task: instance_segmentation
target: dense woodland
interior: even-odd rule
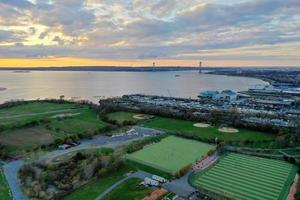
[[[56,162],[36,162],[32,164],[26,165],[20,170],[19,175],[24,191],[28,197],[42,199],[59,199],[63,196],[78,188],[91,181],[92,179],[104,177],[113,172],[118,170],[122,164],[119,158],[114,155],[106,153],[102,154],[78,152],[73,157],[62,159]]]

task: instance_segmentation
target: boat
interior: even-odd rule
[[[13,71],[13,73],[30,73],[32,71],[28,70],[17,70]]]

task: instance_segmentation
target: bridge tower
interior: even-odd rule
[[[199,73],[202,73],[202,61],[200,61],[199,64]]]

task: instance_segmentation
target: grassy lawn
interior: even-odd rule
[[[171,132],[178,133],[183,135],[192,136],[195,138],[202,139],[204,140],[209,138],[213,140],[216,136],[217,137],[222,140],[227,141],[242,141],[249,140],[257,142],[262,141],[272,141],[274,138],[274,136],[270,134],[244,129],[239,129],[239,133],[226,133],[218,131],[218,127],[213,127],[199,128],[194,126],[195,122],[176,119],[168,118],[157,117],[156,119],[148,120],[143,123],[146,127],[162,129]]]
[[[61,199],[64,200],[95,200],[97,196],[98,196],[103,192],[110,187],[119,180],[123,178],[125,173],[126,173],[132,170],[132,168],[126,165],[123,166],[123,167],[116,172],[109,175],[109,176],[102,178],[97,179],[91,182],[70,194]]]
[[[40,102],[35,102],[31,103],[28,103],[23,105],[19,105],[8,108],[1,109],[0,112],[0,116],[2,117],[7,116],[11,116],[24,114],[33,113],[38,113],[51,111],[65,109],[70,109],[76,107],[74,106],[76,105],[67,103],[63,104],[56,103]]]
[[[136,171],[140,170],[143,171],[163,177],[167,179],[172,179],[173,177],[173,175],[169,173],[147,165],[137,162],[129,160],[126,160],[125,162],[127,166],[129,166]]]
[[[29,103],[8,108],[0,109],[0,126],[2,125],[5,129],[0,134],[0,144],[4,145],[10,156],[25,155],[26,151],[39,147],[42,145],[47,145],[53,143],[56,139],[60,139],[64,140],[67,136],[80,134],[93,133],[106,126],[107,124],[99,119],[96,112],[85,105],[80,105],[64,103],[65,104],[41,102],[31,102]],[[38,120],[44,120],[31,126],[23,126],[24,124]],[[18,127],[11,128],[16,125]]]
[[[219,161],[213,166],[195,175],[190,179],[194,186],[195,186],[231,199],[256,199],[281,200],[286,199],[291,183],[292,183],[297,171],[296,167],[283,161],[269,159],[231,153],[221,157]]]
[[[21,125],[29,122],[43,119],[46,117],[50,117],[57,114],[67,112],[73,112],[73,109],[77,109],[82,107],[74,104],[60,104],[56,103],[38,102],[32,102],[34,103],[29,103],[22,105],[12,106],[14,107],[0,109],[0,125],[2,125],[9,128],[10,127],[16,125]],[[51,113],[46,113],[49,112]]]
[[[75,116],[64,119],[54,119],[49,123],[47,125],[51,130],[55,130],[57,133],[55,136],[58,138],[63,138],[65,134],[70,135],[83,133],[88,132],[92,133],[100,128],[103,128],[106,124],[98,118],[97,114],[95,111],[85,108],[87,109],[81,109],[79,115],[75,115]]]
[[[137,178],[133,178],[127,180],[121,184],[116,188],[104,197],[103,200],[141,200],[151,192],[151,189],[147,188],[144,186],[139,185],[142,180]]]
[[[0,169],[0,199],[3,200],[13,200],[13,198],[12,197],[7,183],[1,168]]]
[[[121,124],[125,121],[135,121],[133,122],[138,121],[132,117],[135,115],[136,115],[136,113],[126,112],[114,112],[112,113],[107,114],[107,116],[110,120],[114,120],[118,122],[120,124]]]
[[[181,169],[186,166],[194,163],[201,158],[206,155],[209,150],[214,149],[214,146],[196,141],[192,140],[185,139],[173,136],[168,137],[163,139],[159,142],[154,144],[149,145],[138,151],[131,154],[127,155],[127,159],[145,165],[152,167],[171,174],[174,174]]]
[[[54,140],[53,136],[53,132],[50,131],[46,129],[41,126],[38,126],[34,127],[27,128],[12,130],[8,130],[0,133],[0,143],[6,146],[12,154],[16,154],[18,152],[29,149],[32,149],[39,146],[44,145],[51,144]]]

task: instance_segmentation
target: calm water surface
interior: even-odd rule
[[[209,90],[218,90],[231,89],[237,91],[246,90],[251,86],[257,84],[268,84],[265,82],[257,79],[240,77],[233,77],[218,75],[199,74],[195,71],[175,72],[71,72],[38,72],[36,71],[28,73],[15,73],[11,71],[0,71],[0,86],[8,89],[0,92],[0,102],[17,99],[57,98],[61,95],[65,95],[68,98],[74,98],[87,99],[96,102],[102,97],[106,97],[121,96],[125,94],[134,94],[138,93],[143,94],[196,98],[200,91]]]

